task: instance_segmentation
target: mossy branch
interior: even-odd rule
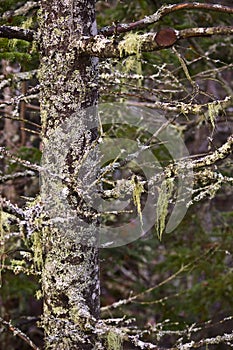
[[[233,148],[233,135],[231,135],[225,143],[215,151],[211,154],[193,161],[191,163],[193,164],[191,165],[193,169],[197,169],[203,167],[209,166],[214,164],[218,161],[222,160],[229,156],[232,152]]]
[[[76,43],[73,45],[79,48],[80,52],[93,56],[102,57],[120,57],[135,54],[137,55],[139,51],[142,52],[149,52],[161,50],[173,46],[178,40],[196,37],[203,37],[217,35],[233,35],[233,26],[216,26],[218,27],[194,28],[190,28],[179,31],[171,28],[165,28],[156,33],[148,33],[140,35],[137,34],[138,43],[137,44],[137,49],[133,52],[128,53],[127,47],[129,46],[129,41],[127,38],[117,42],[114,38],[108,39],[102,35],[98,35],[91,37],[83,37]],[[36,39],[36,32],[32,30],[8,26],[0,26],[0,37],[4,38],[25,40],[31,42]]]
[[[134,53],[131,49],[129,53],[129,43],[128,36],[119,41],[114,38],[107,38],[102,35],[98,35],[91,37],[81,38],[77,44],[81,52],[94,56],[101,57],[126,57],[133,54],[137,55],[140,52],[148,52],[157,51],[171,47],[180,40],[196,37],[204,37],[216,35],[233,35],[233,26],[219,26],[215,27],[189,28],[180,31],[172,28],[165,28],[156,33],[136,34],[138,44],[130,47],[135,47]]]

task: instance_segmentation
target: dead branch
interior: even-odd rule
[[[221,5],[217,4],[209,4],[193,2],[192,3],[188,3],[168,5],[164,5],[153,14],[133,23],[123,24],[118,24],[115,26],[108,26],[103,28],[99,30],[99,34],[106,36],[110,36],[114,34],[118,34],[128,32],[132,30],[145,28],[146,27],[157,22],[167,15],[181,10],[189,10],[187,9],[196,10],[204,10],[215,11],[224,13],[233,14],[233,8],[231,7]]]
[[[11,174],[3,175],[2,177],[0,174],[0,183],[2,183],[7,182],[7,181],[16,179],[20,178],[35,177],[36,175],[33,171],[29,170],[26,170],[22,172],[18,172]]]
[[[8,158],[10,162],[14,163],[18,163],[23,166],[30,169],[37,171],[41,171],[43,169],[38,165],[34,164],[26,160],[24,160],[14,155],[10,152],[4,147],[0,147],[0,157],[6,157]]]
[[[13,39],[17,39],[26,40],[24,41],[32,42],[34,39],[35,32],[32,30],[9,26],[3,25],[4,26],[0,26],[0,37],[4,38]]]
[[[10,330],[15,335],[19,337],[26,342],[29,346],[35,350],[40,350],[40,348],[36,346],[28,336],[19,329],[12,325],[12,323],[10,322],[5,321],[4,319],[0,317],[0,322]]]
[[[18,16],[25,15],[31,10],[35,8],[39,8],[39,3],[37,2],[32,1],[28,1],[21,7],[15,10],[10,10],[5,12],[1,17],[5,20],[9,19],[15,16]]]
[[[231,104],[232,99],[229,95],[225,99],[206,103],[204,104],[196,104],[180,102],[172,103],[174,102],[163,102],[159,101],[151,102],[145,102],[131,101],[129,100],[125,102],[128,105],[132,105],[141,107],[145,107],[155,109],[159,109],[172,112],[179,112],[184,114],[188,113],[192,113],[196,115],[199,115],[204,113],[208,111],[208,109],[212,106],[216,106],[216,104],[220,104],[222,109],[229,107]]]

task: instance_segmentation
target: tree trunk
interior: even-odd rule
[[[86,114],[87,108],[97,104],[97,59],[82,55],[75,46],[81,35],[96,35],[95,6],[95,0],[42,0],[39,18],[41,66],[40,71],[41,95],[41,112],[45,163],[52,172],[58,174],[61,180],[62,194],[66,193],[66,201],[72,208],[72,213],[76,215],[77,220],[70,223],[60,218],[60,224],[54,224],[50,218],[61,217],[61,213],[52,214],[47,209],[45,213],[48,224],[43,230],[42,240],[43,252],[42,287],[44,302],[44,312],[42,321],[45,331],[45,349],[95,349],[97,341],[93,332],[95,321],[99,315],[99,281],[98,250],[95,244],[96,237],[93,210],[87,210],[87,203],[80,198],[76,178],[78,172],[77,168],[95,140],[96,136],[96,127],[89,131],[85,126],[90,122],[94,122],[95,116]],[[51,207],[51,199],[59,189],[57,184],[53,177],[45,177],[42,181],[42,186],[47,187],[48,203],[47,208]],[[67,141],[73,128],[67,129],[63,125],[69,123],[74,126],[73,121],[78,124],[75,129],[76,140],[72,140],[72,147],[67,147]],[[89,159],[89,166],[95,168],[94,160]],[[91,176],[86,175],[85,181],[91,181]],[[83,217],[87,225],[77,224],[82,222]],[[85,209],[90,215],[84,215]]]

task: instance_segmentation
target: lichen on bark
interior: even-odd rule
[[[82,127],[85,123],[86,112],[81,112],[91,106],[95,105],[97,101],[97,59],[80,53],[76,47],[76,43],[82,35],[96,35],[95,12],[95,2],[80,0],[71,1],[49,0],[42,0],[39,18],[39,42],[41,61],[39,78],[41,83],[41,101],[42,131],[44,150],[49,145],[56,130],[66,121],[78,115],[80,126],[77,130],[76,149],[62,149],[62,141],[53,147],[57,155],[67,152],[66,162],[58,173],[66,183],[63,193],[67,193],[67,199],[71,193],[73,197],[77,196],[77,184],[74,178],[75,169],[82,160],[86,150],[95,139],[96,134]],[[64,231],[64,226],[54,225],[50,220],[48,212],[48,223],[42,237],[44,262],[42,273],[42,289],[44,301],[44,312],[42,322],[45,332],[45,339],[46,349],[93,349],[96,340],[91,331],[99,314],[99,282],[98,251],[93,243],[95,228],[94,218],[90,216],[88,226],[84,229],[75,227],[74,231],[70,230]],[[84,233],[87,237],[84,245],[80,238]],[[52,153],[49,161],[53,159]],[[51,176],[49,181],[53,181]]]

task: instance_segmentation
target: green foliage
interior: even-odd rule
[[[33,163],[39,164],[39,163],[41,159],[41,151],[34,147],[27,147],[23,146],[19,148],[17,155],[21,158],[25,160],[27,160]]]
[[[13,39],[0,38],[0,59],[5,59],[11,62],[16,62],[20,63],[24,70],[28,70],[37,68],[39,64],[39,59],[37,49],[34,43],[30,43],[23,40]],[[15,26],[20,27],[26,29],[35,29],[37,20],[36,13],[34,12],[27,16],[19,16],[7,17],[6,19],[0,18],[0,25],[4,25]],[[9,12],[18,8],[20,6],[24,6],[22,5],[28,1],[21,1],[20,3],[17,1],[2,1],[0,5],[0,13],[4,13]]]
[[[22,309],[26,307],[27,305],[28,299],[29,297],[34,295],[38,287],[37,282],[30,277],[30,278],[23,273],[21,273],[15,277],[13,273],[9,272],[5,272],[3,276],[3,284],[1,288],[1,294],[4,304],[8,300],[14,299],[18,299]],[[19,310],[15,310],[15,314],[19,312]]]
[[[10,40],[5,38],[0,38],[0,59],[5,59],[10,61],[11,62],[17,62],[21,64],[25,70],[32,69],[38,66],[38,61],[39,63],[37,50],[35,48],[33,43],[30,43],[23,40],[13,39]]]

